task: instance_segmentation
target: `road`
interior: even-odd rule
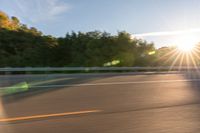
[[[0,76],[0,86],[10,86],[20,82],[26,82],[33,85],[31,91],[15,95],[3,97],[1,98],[0,111],[0,132],[5,133],[91,133],[173,133],[195,133],[200,132],[200,75],[193,73],[182,73],[160,74],[106,74],[72,75],[30,75]]]

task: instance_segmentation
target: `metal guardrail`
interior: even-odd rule
[[[8,67],[4,68],[0,68],[0,72],[33,72],[43,72],[48,71],[46,72],[55,71],[157,71],[162,70],[175,71],[181,70],[179,71],[190,70],[195,70],[200,68],[200,67],[194,67],[186,66],[182,67],[178,66],[170,67],[172,66],[162,66],[158,67],[32,67],[16,68],[12,68]]]

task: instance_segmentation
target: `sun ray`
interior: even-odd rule
[[[180,53],[176,50],[173,50],[173,52],[171,56],[166,60],[163,62],[166,63],[170,61],[170,60],[179,54]]]
[[[194,67],[197,68],[197,65],[192,53],[192,52],[188,54],[192,62]]]
[[[177,61],[179,58],[181,54],[180,52],[177,52],[178,54],[175,59],[172,63],[170,67],[170,72],[172,70],[174,66],[177,62]]]
[[[176,49],[171,50],[170,52],[168,52],[162,56],[157,59],[157,61],[159,61],[165,57],[168,56],[173,53],[176,52]]]
[[[194,51],[193,54],[198,60],[200,60],[200,56],[198,55],[196,51]]]
[[[183,60],[185,55],[182,53],[181,52],[181,57],[179,65],[179,72],[182,68]]]
[[[190,68],[189,61],[189,57],[187,53],[186,56],[186,61],[187,71],[189,71],[189,66]]]

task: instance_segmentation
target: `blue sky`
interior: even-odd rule
[[[37,28],[46,34],[50,34],[56,36],[65,36],[66,33],[72,31],[82,31],[84,32],[96,30],[106,31],[115,34],[119,31],[126,31],[130,33],[134,36],[139,38],[143,38],[150,42],[153,41],[156,45],[158,47],[175,43],[177,39],[184,34],[194,34],[200,40],[200,0],[11,0],[1,0],[0,9],[5,12],[11,16],[17,16],[21,21],[29,26],[33,26]]]

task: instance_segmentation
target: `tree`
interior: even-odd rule
[[[13,17],[9,18],[4,12],[0,12],[0,67],[10,66],[17,67],[30,66],[34,67],[41,66],[103,66],[147,66],[156,65],[160,63],[155,61],[160,53],[152,54],[155,50],[153,43],[147,43],[146,41],[137,39],[133,39],[130,34],[124,31],[120,32],[116,35],[111,35],[110,33],[98,31],[93,31],[84,33],[82,32],[75,32],[67,33],[65,37],[56,38],[52,36],[48,35],[43,35],[39,30],[34,27],[29,27],[24,24],[21,24],[19,19],[17,17]]]
[[[8,18],[7,14],[3,13],[5,12],[0,11],[0,28],[10,28],[10,24],[9,17]]]

